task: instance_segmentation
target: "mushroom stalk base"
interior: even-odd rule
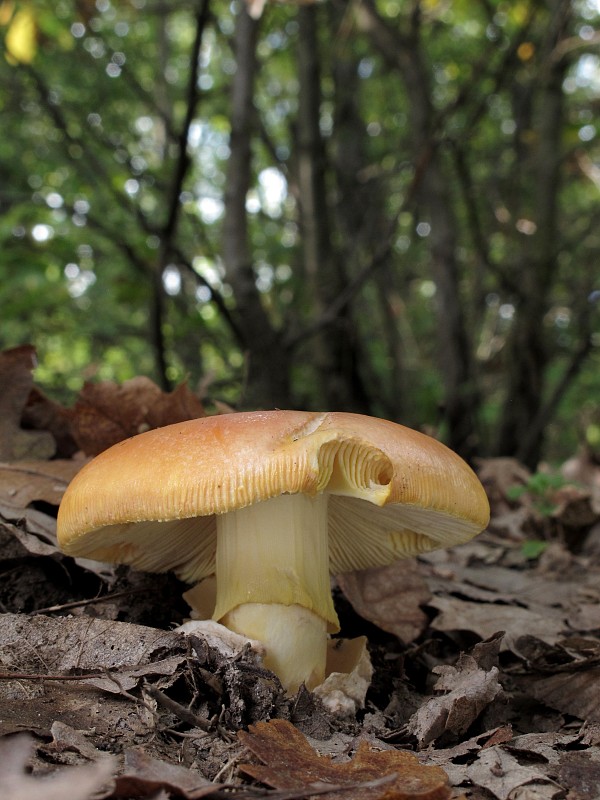
[[[303,681],[309,688],[322,681],[325,672],[327,633],[338,630],[339,624],[331,596],[329,572],[328,527],[328,498],[326,494],[318,494],[314,497],[299,494],[279,496],[217,517],[216,583],[217,587],[216,605],[213,618],[238,633],[263,642],[267,653],[265,664],[276,673],[288,691],[294,692]]]
[[[221,622],[231,630],[257,640],[264,644],[266,653],[262,663],[277,675],[288,692],[294,693],[303,682],[310,690],[322,683],[325,677],[327,632],[325,620],[307,609],[295,604],[291,605],[251,603],[239,606],[225,616]]]

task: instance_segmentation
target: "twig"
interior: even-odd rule
[[[197,715],[189,709],[170,698],[154,686],[146,685],[145,690],[158,704],[165,708],[176,716],[181,720],[208,733],[216,733],[224,739],[228,741],[232,741],[232,734],[227,731],[218,724],[216,724],[212,721],[208,721]]]
[[[74,601],[67,603],[35,610],[30,612],[30,616],[65,610],[105,602],[140,593],[147,593],[147,589],[135,589],[125,590],[111,594],[89,599],[78,601]]]
[[[204,731],[209,732],[213,730],[212,723],[198,716],[187,708],[166,695],[154,686],[148,684],[144,690],[159,704],[175,715],[181,720]]]
[[[0,680],[38,680],[61,681],[82,681],[90,679],[101,679],[107,677],[105,673],[91,673],[83,675],[55,675],[39,673],[24,673],[8,672],[6,673],[0,673]]]

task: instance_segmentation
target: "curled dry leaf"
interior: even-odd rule
[[[408,722],[408,731],[416,737],[419,746],[425,746],[447,733],[457,736],[465,733],[482,712],[501,692],[502,688],[498,680],[500,670],[492,663],[497,657],[501,637],[498,633],[488,642],[481,643],[475,647],[472,654],[461,654],[455,666],[440,666],[433,669],[440,676],[433,690],[447,692],[443,695],[433,697],[420,707]]]
[[[55,519],[44,513],[35,509],[24,509],[19,506],[0,501],[0,531],[4,531],[22,546],[24,552],[34,555],[51,556],[56,554],[58,550],[56,538],[56,524]]]
[[[78,446],[88,455],[96,455],[119,441],[153,428],[204,416],[204,406],[184,382],[171,393],[165,393],[148,378],[141,376],[125,382],[121,385],[112,382],[90,383],[84,385],[72,411],[72,431]]]
[[[34,504],[41,502],[46,505],[58,507],[64,491],[69,482],[80,468],[81,461],[59,459],[47,461],[41,460],[15,461],[7,463],[0,463],[0,527],[21,544],[27,553],[34,555],[50,556],[58,553],[55,513],[38,510]]]
[[[344,787],[343,800],[374,800],[392,797],[397,800],[448,800],[451,796],[447,775],[440,767],[422,765],[412,753],[394,750],[377,751],[362,741],[353,757],[349,762],[338,763],[319,755],[310,745],[304,736],[289,722],[276,719],[251,726],[249,732],[239,731],[238,736],[244,746],[260,760],[262,764],[242,764],[239,769],[245,774],[271,787],[284,790],[301,790],[308,796],[317,787],[323,800],[335,800],[337,791]],[[332,792],[322,791],[330,787]]]
[[[361,570],[338,576],[337,581],[344,594],[358,614],[384,630],[395,635],[406,644],[411,643],[426,629],[428,618],[421,608],[431,597],[431,593],[419,569],[418,563],[413,559],[407,559],[388,566]]]

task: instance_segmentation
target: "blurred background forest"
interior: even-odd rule
[[[201,396],[243,408],[283,407],[350,410],[383,416],[435,433],[463,455],[514,455],[528,465],[565,458],[582,445],[600,453],[600,44],[598,0],[455,0],[331,0],[313,5],[270,4],[254,19],[241,4],[210,0],[3,0],[0,5],[0,349],[31,341],[38,351],[37,385],[66,404],[87,380],[124,380],[144,373],[166,389],[186,379]]]

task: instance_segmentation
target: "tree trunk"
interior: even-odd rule
[[[353,275],[371,261],[381,246],[390,236],[390,225],[385,206],[386,187],[379,175],[370,174],[365,121],[360,111],[364,105],[363,82],[359,74],[360,57],[356,52],[353,39],[348,33],[344,41],[337,35],[337,55],[332,68],[335,101],[334,124],[331,140],[335,175],[335,216],[340,258]],[[398,294],[398,282],[392,268],[392,260],[388,255],[373,272],[370,285],[357,292],[351,308],[356,321],[357,339],[363,343],[361,376],[369,387],[369,406],[372,411],[400,421],[404,419],[404,390],[400,331],[393,303]],[[334,5],[331,13],[337,28],[343,26],[347,7]],[[387,369],[374,369],[371,362],[376,360],[380,364],[388,364]]]
[[[226,177],[225,212],[223,231],[223,255],[226,278],[232,289],[235,300],[235,320],[245,345],[247,364],[247,383],[243,401],[245,406],[257,408],[286,407],[289,403],[289,365],[280,334],[275,330],[264,308],[256,284],[253,262],[249,247],[246,202],[247,193],[250,186],[252,157],[251,147],[254,113],[253,100],[254,82],[257,65],[256,50],[257,24],[242,7],[237,20],[235,39],[237,66],[232,85],[230,152]]]
[[[533,191],[523,208],[517,198],[515,219],[523,218],[535,224],[535,234],[522,237],[522,259],[518,265],[520,289],[506,355],[507,376],[506,397],[496,451],[501,454],[512,454],[534,469],[542,451],[545,426],[536,423],[544,405],[545,379],[551,354],[547,344],[544,321],[549,305],[549,293],[554,282],[558,264],[558,200],[560,184],[561,144],[563,125],[563,84],[566,67],[565,60],[555,58],[556,47],[563,37],[570,15],[570,0],[556,0],[551,5],[551,14],[540,58],[542,63],[537,74],[541,75],[542,85],[531,87],[533,100],[538,106],[533,109],[532,130],[527,131],[533,144],[524,153],[525,161],[518,164],[519,173],[533,183]]]
[[[415,194],[430,223],[429,243],[432,257],[432,273],[436,288],[438,362],[443,381],[444,395],[441,419],[449,446],[468,458],[476,450],[476,414],[478,407],[478,397],[474,375],[471,350],[461,298],[459,266],[456,254],[456,236],[457,224],[447,188],[449,182],[438,147],[434,128],[432,94],[428,69],[423,57],[420,39],[420,10],[418,2],[414,7],[407,36],[395,31],[378,15],[372,0],[362,0],[358,10],[358,24],[367,33],[390,66],[399,71],[406,88],[413,147],[413,158],[417,180]]]
[[[297,166],[300,206],[304,273],[314,315],[317,319],[323,316],[345,287],[347,278],[332,240],[332,218],[328,202],[327,176],[330,172],[320,128],[321,104],[321,74],[317,22],[317,15],[322,11],[315,6],[305,5],[298,9],[299,31],[298,64],[299,80],[299,107],[297,127]],[[359,367],[360,360],[350,308],[346,305],[328,325],[318,332],[311,341],[311,359],[316,369],[320,397],[327,408],[363,412],[369,411],[368,397],[363,385]]]

